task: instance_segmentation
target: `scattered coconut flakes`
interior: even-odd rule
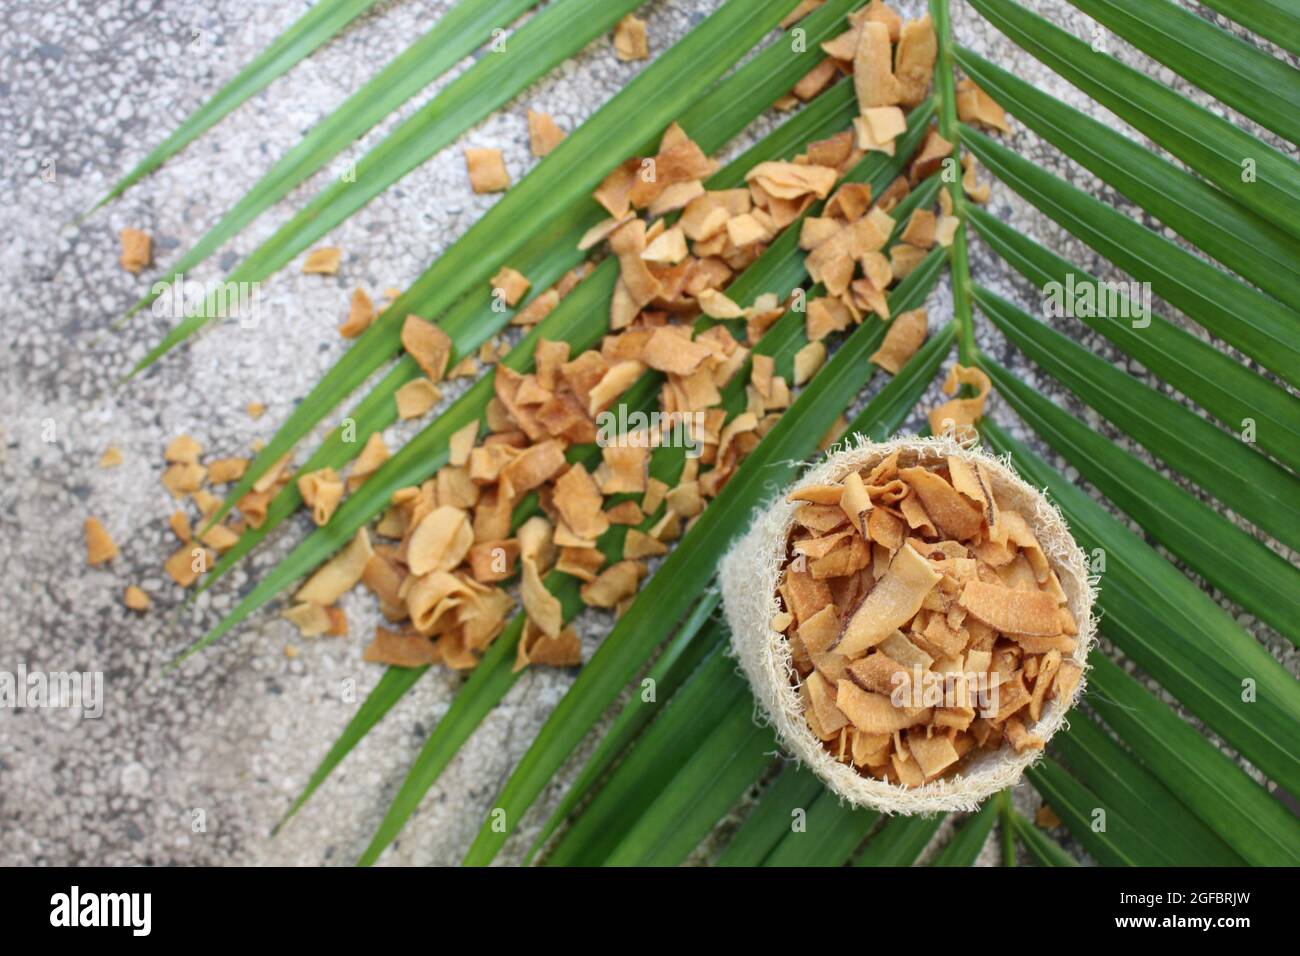
[[[494,148],[467,148],[463,150],[472,189],[475,194],[486,194],[504,191],[510,186],[510,177],[506,168],[502,152]]]
[[[646,21],[640,19],[629,13],[616,24],[613,36],[613,43],[616,55],[623,62],[648,59],[649,55]]]
[[[472,450],[478,437],[480,424],[477,420],[468,423],[454,433],[449,440],[449,462],[454,466],[461,466],[467,464]]]
[[[202,452],[202,447],[195,439],[188,435],[180,435],[169,442],[164,451],[164,460],[170,463],[177,463],[192,464],[197,463]]]
[[[960,221],[956,216],[945,215],[940,217],[935,229],[935,238],[939,245],[944,248],[950,247],[954,240]]]
[[[441,392],[429,379],[421,377],[406,383],[395,391],[395,400],[398,416],[404,420],[423,416],[441,400]]]
[[[443,379],[453,347],[452,341],[445,331],[434,324],[412,314],[405,317],[401,333],[401,342],[404,349],[421,367],[431,382],[436,384]]]
[[[236,545],[239,539],[238,533],[228,525],[216,524],[202,532],[199,537],[200,541],[218,553],[223,553]]]
[[[953,364],[942,386],[945,395],[955,395],[960,384],[977,387],[978,393],[975,397],[953,399],[930,411],[928,417],[932,432],[937,435],[950,431],[959,433],[973,425],[983,416],[986,398],[993,387],[991,381],[981,369]]]
[[[246,407],[246,412],[250,418],[255,420],[259,418],[264,414],[266,407],[262,402],[249,402]]]
[[[969,78],[964,78],[957,84],[955,97],[959,120],[964,123],[977,124],[1006,133],[1011,132],[1006,120],[1005,110],[984,91]]]
[[[565,138],[566,134],[555,122],[549,114],[528,109],[527,116],[531,153],[536,157],[545,157]]]
[[[732,300],[723,293],[712,289],[705,289],[697,296],[697,300],[703,313],[712,318],[724,320],[745,317],[745,312]]]
[[[192,538],[192,528],[189,517],[184,511],[176,510],[169,518],[169,526],[181,542],[189,542]]]
[[[208,480],[214,484],[224,484],[237,481],[244,475],[249,464],[249,459],[241,457],[230,457],[211,461],[208,465]]]
[[[926,309],[920,308],[899,314],[892,320],[880,347],[868,360],[895,376],[925,342],[928,325],[928,314]]]
[[[512,671],[517,673],[532,664],[547,666],[566,667],[581,665],[581,644],[574,627],[566,628],[553,638],[529,623],[525,625],[524,631],[516,648],[516,660]]]
[[[343,498],[344,485],[342,480],[333,468],[325,468],[300,475],[297,479],[297,486],[305,504],[311,509],[314,522],[319,526],[327,524]]]
[[[363,654],[364,661],[398,667],[411,668],[431,665],[438,662],[439,658],[435,644],[431,639],[418,633],[404,632],[400,633],[377,627],[375,637]]]
[[[103,453],[99,461],[99,467],[106,469],[119,466],[124,460],[121,450],[115,446],[109,446]]]
[[[822,60],[798,81],[792,90],[792,94],[800,101],[807,102],[815,98],[827,88],[836,78],[839,74],[839,66],[835,59],[828,57]]]
[[[1033,636],[1051,637],[1061,634],[1061,623],[1057,611],[1057,600],[1047,592],[1013,589],[980,581],[969,581],[963,589],[959,598],[960,605],[976,618],[1001,632]]]
[[[938,170],[943,160],[953,152],[953,145],[940,135],[937,129],[931,127],[922,146],[913,159],[909,172],[910,183],[914,185]]]
[[[191,586],[197,579],[200,574],[205,573],[211,565],[212,555],[205,548],[185,546],[170,556],[163,567],[177,584],[184,588]]]
[[[516,270],[507,266],[503,266],[490,281],[490,286],[495,296],[504,302],[506,306],[513,308],[522,298],[531,286],[530,281],[522,274]]]
[[[935,243],[936,216],[931,209],[918,209],[913,212],[899,237],[899,241],[923,249],[930,249]]]
[[[991,186],[987,183],[978,183],[976,161],[973,153],[964,153],[961,158],[961,162],[963,169],[962,184],[965,194],[973,201],[980,204],[988,203],[991,193]]]
[[[824,200],[830,193],[839,177],[838,170],[830,167],[797,164],[792,162],[767,161],[759,164],[747,172],[746,181],[758,185],[768,196],[780,199],[797,199],[810,194]]]
[[[179,499],[201,488],[207,474],[207,469],[201,465],[192,463],[179,463],[169,466],[164,472],[160,481],[173,497]]]
[[[937,56],[937,38],[930,16],[927,14],[918,20],[909,21],[902,26],[898,36],[895,67],[895,75],[898,81],[900,102],[908,106],[915,106],[921,103],[928,92]]]
[[[803,346],[795,355],[793,361],[793,383],[796,387],[802,385],[812,378],[825,362],[827,351],[825,344],[820,341],[812,341]]]
[[[512,318],[511,324],[517,326],[533,326],[540,322],[558,306],[561,300],[560,292],[553,288],[543,291],[530,302]]]
[[[118,556],[119,551],[111,536],[99,520],[93,516],[85,519],[84,524],[84,534],[87,552],[87,561],[92,566],[104,563]]]
[[[269,492],[279,485],[284,477],[292,456],[292,452],[286,452],[269,467],[253,484],[253,491],[261,493]]]
[[[902,90],[892,71],[893,58],[888,26],[876,20],[862,23],[859,33],[858,44],[855,52],[853,74],[856,93],[860,111],[864,111],[870,108],[896,105],[901,101]]]
[[[625,559],[612,565],[601,573],[594,581],[583,585],[579,590],[582,601],[589,606],[611,609],[625,598],[635,594],[640,580],[646,572],[646,568],[640,561]]]
[[[868,108],[854,120],[857,147],[867,151],[880,151],[892,157],[895,152],[895,141],[898,136],[906,132],[906,119],[901,109],[895,106],[885,106]]]
[[[522,564],[521,599],[529,620],[543,633],[551,637],[559,637],[563,624],[563,610],[560,600],[549,592],[542,581],[537,565],[532,556],[521,558]]]
[[[648,262],[660,265],[675,265],[687,258],[688,253],[685,235],[680,227],[674,227],[663,232],[651,242],[641,254],[641,258]]]
[[[900,281],[908,277],[925,259],[927,254],[925,250],[909,244],[900,242],[895,244],[890,250],[890,260],[891,270],[896,280]]]
[[[359,529],[351,541],[313,574],[308,580],[294,595],[294,600],[300,602],[312,602],[323,605],[332,605],[360,580],[373,551],[367,531],[364,527]]]
[[[435,508],[424,516],[411,534],[407,549],[407,563],[411,573],[417,576],[422,576],[433,571],[451,571],[463,561],[474,542],[474,537],[467,513],[459,508],[443,505]]]
[[[344,323],[338,327],[339,334],[345,338],[356,338],[370,326],[377,314],[372,301],[366,292],[360,288],[355,288],[351,297],[348,318]]]
[[[329,633],[333,627],[334,622],[327,608],[315,603],[304,602],[292,606],[282,612],[281,616],[293,623],[298,629],[300,636],[307,637],[318,637]]]
[[[303,274],[334,275],[338,273],[341,260],[341,249],[337,247],[320,247],[310,252],[305,259],[301,270]]]
[[[124,269],[134,274],[139,274],[144,268],[150,264],[152,257],[152,243],[149,234],[134,228],[125,228],[120,231],[121,252],[119,261]]]
[[[143,612],[148,610],[151,605],[151,600],[146,592],[137,586],[133,585],[126,586],[123,598],[123,602],[126,607],[132,610]]]

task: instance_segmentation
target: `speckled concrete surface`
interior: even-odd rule
[[[307,129],[450,6],[448,0],[385,3],[120,200],[78,227],[64,226],[307,7],[305,3],[257,4],[241,0],[76,3],[68,0],[13,0],[0,21],[0,136],[4,176],[0,407],[0,670],[103,671],[106,700],[98,721],[65,709],[0,711],[0,864],[336,864],[352,862],[363,849],[428,731],[447,709],[459,679],[437,672],[419,683],[278,838],[268,832],[353,712],[343,690],[353,681],[361,701],[380,673],[360,661],[361,638],[377,621],[372,604],[359,594],[345,600],[353,637],[305,642],[272,613],[262,613],[200,659],[167,676],[159,669],[299,538],[306,526],[297,522],[192,609],[178,613],[178,592],[160,569],[174,545],[165,521],[173,503],[159,484],[162,447],[171,436],[189,431],[213,454],[241,454],[271,432],[344,348],[334,331],[355,285],[376,291],[409,283],[493,201],[470,193],[458,148],[445,150],[328,237],[346,251],[338,278],[300,277],[296,262],[262,290],[271,319],[253,332],[225,323],[125,388],[114,384],[167,327],[146,314],[115,334],[104,331],[149,284],[117,266],[117,229],[133,225],[154,234],[159,267],[171,264]],[[384,863],[453,863],[463,854],[510,769],[572,679],[568,673],[540,670],[527,673],[446,770]],[[525,110],[536,105],[571,130],[642,66],[619,63],[604,37],[462,138],[464,144],[502,147],[515,180],[528,169]],[[1084,98],[961,9],[955,23],[961,40],[1082,108]],[[1000,187],[990,208],[1083,265],[1105,273],[1095,258]],[[327,171],[210,260],[194,279],[217,279],[325,181]],[[661,52],[718,0],[658,0],[646,6],[653,54]],[[88,513],[101,517],[123,551],[106,569],[86,570],[80,525]],[[981,281],[1034,309],[1037,297],[977,243],[972,260]],[[980,342],[1042,390],[1075,407],[984,326]],[[1013,144],[1086,189],[1097,183],[1020,131]],[[1057,0],[1036,6],[1080,36],[1091,35],[1088,19]],[[142,617],[123,608],[120,592],[130,582],[146,588],[155,607]],[[581,623],[587,657],[608,628],[608,618],[591,613]],[[1116,42],[1119,56],[1186,92],[1187,85]],[[1243,619],[1294,670],[1294,652],[1269,631]],[[96,462],[110,443],[125,453],[122,466],[103,471]],[[933,323],[951,313],[946,286],[930,302]],[[346,155],[357,157],[397,122],[391,118]],[[1071,332],[1104,355],[1112,350],[1076,325]],[[243,411],[249,401],[265,402],[268,414],[254,422]],[[1022,787],[1016,801],[1031,810],[1038,799]],[[405,117],[431,94],[430,89],[397,114]],[[518,860],[521,840],[514,840],[504,858]],[[1087,421],[1129,446],[1088,412]],[[390,446],[410,433],[394,428]]]

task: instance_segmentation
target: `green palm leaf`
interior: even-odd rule
[[[954,836],[931,865],[937,867],[967,867],[973,864],[986,843],[999,811],[999,800],[990,797],[976,814],[968,818],[957,830]]]
[[[911,866],[929,844],[947,815],[917,816],[907,817],[892,817],[872,836],[854,862],[855,867],[869,867]]]
[[[1255,422],[1258,447],[1293,470],[1300,470],[1300,401],[1294,395],[1160,316],[1151,314],[1149,326],[1138,329],[1130,322],[1094,315],[1079,316],[1079,320],[1195,402],[1230,429],[1242,429]],[[977,207],[966,206],[967,220],[989,246],[1040,290],[1054,282],[1064,285],[1072,276],[1077,289],[1089,284],[1100,294],[1095,277]],[[1131,315],[1126,303],[1118,311]]]
[[[1203,0],[1204,4],[1294,54],[1300,55],[1300,14],[1288,0]]]
[[[376,0],[320,0],[210,99],[183,121],[181,125],[124,177],[88,211],[87,215],[121,195],[131,186],[149,174],[256,93],[309,55],[373,5]]]
[[[1225,193],[1283,229],[1293,232],[1300,217],[1300,165],[1225,120],[1106,54],[1093,52],[1092,47],[1010,0],[971,0],[971,5],[1013,41],[1095,100],[1175,155]],[[1181,70],[1193,68],[1184,50],[1176,60]],[[1242,175],[1247,161],[1255,174],[1250,180]]]
[[[1099,864],[1106,866],[1173,866],[1178,864],[1164,846],[1151,842],[1141,827],[1108,805],[1051,758],[1046,758],[1027,770],[1026,774],[1032,784],[1052,807],[1075,838]]]
[[[1106,258],[1138,279],[1151,282],[1152,290],[1216,336],[1233,345],[1293,385],[1300,382],[1300,354],[1295,333],[1300,315],[1211,265],[971,128],[962,126],[961,140],[999,179]]]
[[[805,830],[787,832],[763,862],[763,866],[804,867],[831,867],[844,865],[851,857],[880,817],[879,813],[843,803],[840,797],[831,790],[823,789],[806,811]]]
[[[503,28],[539,1],[529,0],[463,0],[438,21],[432,29],[395,58],[332,113],[325,117],[271,167],[252,189],[170,268],[170,274],[186,274],[200,263],[393,111],[444,73],[490,36],[493,28]],[[128,312],[128,316],[151,304],[171,283],[160,282]]]
[[[1103,655],[1095,653],[1090,656],[1090,704],[1153,773],[1245,860],[1258,864],[1295,866],[1300,859],[1300,824],[1295,815],[1174,712]]]
[[[958,49],[957,60],[974,80],[1020,121],[1199,248],[1292,309],[1300,308],[1300,241],[1292,234],[1245,208],[1209,184],[1146,149],[1102,123],[1044,93],[969,50]]]
[[[1132,7],[1113,0],[1069,0],[1076,7],[1213,96],[1292,142],[1300,142],[1300,127],[1295,112],[1285,105],[1300,102],[1300,71],[1264,53],[1230,33],[1165,0],[1146,0],[1138,14]]]
[[[1020,842],[1040,865],[1050,867],[1073,867],[1079,865],[1068,853],[1017,812],[1011,811],[1005,818],[1010,820],[1011,826]]]
[[[792,763],[783,766],[776,777],[764,790],[756,805],[751,811],[715,863],[718,867],[752,867],[761,865],[776,845],[790,830],[798,811],[807,809],[823,790],[823,784],[811,771]]]

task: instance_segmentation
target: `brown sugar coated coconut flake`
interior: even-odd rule
[[[875,444],[859,437],[838,447],[759,516],[721,563],[722,594],[733,646],[767,720],[790,752],[851,804],[902,814],[974,810],[984,798],[1015,783],[1061,725],[1080,693],[1095,626],[1087,562],[1055,506],[1011,470],[1005,461],[955,439],[906,437]],[[974,696],[952,698],[964,683]]]

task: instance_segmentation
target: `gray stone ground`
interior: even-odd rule
[[[269,831],[355,709],[340,691],[352,679],[362,700],[380,673],[359,658],[377,614],[360,594],[344,601],[353,626],[348,639],[305,641],[272,613],[261,613],[206,655],[168,676],[159,669],[273,564],[306,529],[299,521],[192,610],[177,611],[179,594],[160,566],[175,545],[165,522],[174,505],[158,483],[163,445],[177,433],[190,432],[213,454],[245,454],[253,440],[267,437],[344,348],[334,331],[353,286],[377,291],[409,283],[493,202],[470,193],[457,147],[435,157],[328,237],[346,251],[338,279],[299,276],[297,261],[262,290],[274,320],[251,332],[223,324],[125,388],[114,384],[166,329],[166,320],[141,315],[119,333],[105,331],[149,284],[118,267],[117,229],[133,225],[154,234],[159,266],[165,268],[252,185],[260,171],[450,5],[448,0],[385,3],[155,174],[80,226],[68,225],[120,175],[301,13],[305,3],[13,0],[0,23],[0,120],[4,189],[0,384],[0,670],[103,671],[106,683],[104,716],[92,721],[66,709],[0,711],[0,864],[345,864],[363,849],[423,740],[449,705],[459,679],[439,672],[421,681],[277,839]],[[441,776],[385,863],[453,863],[466,850],[495,793],[573,677],[536,669],[527,673]],[[525,109],[536,105],[571,130],[641,67],[617,62],[605,37],[463,137],[463,144],[501,146],[516,180],[528,169]],[[961,9],[955,20],[960,39],[1078,106],[1083,97]],[[646,7],[653,53],[659,53],[717,4],[716,0],[657,0]],[[326,172],[266,216],[192,277],[215,280],[325,182]],[[1106,271],[1083,249],[1000,187],[990,208],[1094,271]],[[123,550],[107,569],[86,569],[80,524],[88,513],[101,517]],[[982,281],[1035,309],[1034,292],[1007,278],[1004,266],[977,244],[973,267]],[[1087,189],[1097,183],[1020,131],[1013,144]],[[1077,408],[985,328],[980,341],[1043,390]],[[1057,0],[1036,6],[1082,37],[1092,32],[1088,19]],[[125,584],[142,585],[156,603],[141,617],[120,604]],[[581,623],[588,657],[609,627],[608,617],[591,614]],[[1115,43],[1122,58],[1187,91],[1174,75]],[[1275,635],[1243,619],[1294,670],[1294,656]],[[932,322],[945,321],[952,310],[946,286],[931,301]],[[102,471],[96,462],[110,443],[125,453],[121,467]],[[396,124],[391,119],[347,155],[356,158]],[[254,422],[243,411],[249,401],[265,402],[268,414]],[[1109,356],[1109,348],[1076,326],[1077,337]],[[1031,811],[1038,799],[1022,786],[1016,802]],[[535,812],[522,832],[527,838],[541,822]],[[394,428],[390,446],[411,432]],[[999,420],[1019,425],[994,403]],[[504,859],[520,858],[516,839]],[[204,52],[190,48],[199,30]]]

